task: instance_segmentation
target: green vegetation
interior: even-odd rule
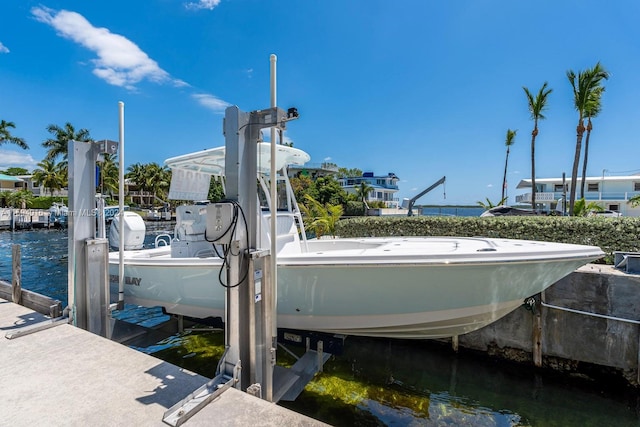
[[[3,191],[0,195],[0,199],[5,206],[17,208],[28,208],[33,207],[33,202],[35,199],[31,191],[24,190],[8,192],[10,191]]]
[[[28,175],[29,171],[28,170],[24,168],[15,167],[11,167],[4,170],[0,170],[0,174],[1,173],[12,176],[24,175]]]
[[[330,234],[335,237],[336,224],[339,220],[343,213],[343,209],[342,205],[333,205],[329,203],[322,204],[309,195],[305,195],[305,204],[301,204],[300,207],[304,215],[305,229],[313,233],[319,238],[326,234]]]
[[[496,204],[495,204],[488,198],[485,199],[487,203],[480,201],[477,202],[478,205],[486,210],[488,210],[495,207],[503,205],[506,201],[508,197],[504,197]]]
[[[171,170],[167,167],[153,162],[147,164],[135,163],[129,167],[126,177],[134,182],[142,191],[151,193],[155,199],[168,200],[168,192],[171,180]]]
[[[588,203],[584,200],[586,199],[582,198],[575,202],[574,209],[574,216],[582,216],[582,217],[586,216],[591,212],[600,212],[605,210],[597,203],[593,201]]]
[[[15,129],[15,123],[3,120],[0,120],[0,146],[6,143],[14,144],[21,148],[25,150],[29,148],[27,144],[23,138],[13,136],[10,129]]]
[[[47,190],[52,197],[54,191],[59,190],[66,186],[67,183],[65,179],[65,175],[66,173],[61,163],[57,164],[52,160],[45,159],[38,164],[39,168],[34,170],[32,178],[36,185],[42,185],[46,192]]]

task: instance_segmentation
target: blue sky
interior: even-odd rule
[[[532,126],[522,85],[536,92],[546,80],[553,90],[536,145],[536,177],[570,176],[574,153],[577,118],[566,73],[569,68],[578,72],[600,61],[611,74],[603,99],[603,111],[594,121],[588,170],[590,176],[639,173],[637,124],[640,113],[640,2],[634,0],[607,2],[591,0],[540,0],[533,2],[498,0],[357,0],[295,1],[236,0],[54,1],[5,1],[0,19],[0,118],[17,124],[12,134],[24,138],[31,147],[27,152],[9,144],[0,145],[0,169],[15,166],[33,169],[46,153],[40,144],[50,136],[45,127],[70,122],[77,128],[87,128],[94,139],[118,139],[118,101],[125,102],[125,164],[162,162],[169,157],[224,144],[222,122],[225,106],[236,105],[246,111],[269,107],[269,54],[278,55],[278,106],[299,108],[300,119],[289,124],[286,137],[311,155],[312,162],[330,161],[344,167],[384,174],[394,171],[400,179],[399,198],[411,197],[446,174],[446,200],[440,187],[419,200],[425,204],[473,204],[488,197],[495,202],[500,198],[506,149],[504,144],[507,128],[519,130],[509,159],[508,194],[513,204],[518,180],[530,177],[530,143]]]

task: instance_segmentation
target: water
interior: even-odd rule
[[[296,401],[280,404],[296,411],[338,426],[558,426],[566,427],[587,426],[640,426],[640,403],[637,393],[628,390],[607,388],[596,382],[565,376],[486,358],[482,355],[463,352],[455,355],[447,345],[430,341],[408,341],[347,337],[343,355],[333,357],[325,366],[325,372],[317,376]],[[23,287],[67,302],[67,232],[63,230],[0,231],[0,277],[6,280],[11,278],[11,245],[18,242],[22,246]],[[149,347],[137,349],[212,378],[218,360],[223,350],[223,338],[220,332],[184,332]],[[156,235],[172,228],[171,223],[148,223],[146,246],[152,245]],[[292,362],[284,352],[278,352],[278,362]],[[142,308],[146,315],[153,317],[161,312]]]
[[[481,207],[468,207],[432,206],[430,207],[422,207],[421,211],[421,215],[430,216],[461,216],[466,217],[471,216],[478,217],[486,210]]]

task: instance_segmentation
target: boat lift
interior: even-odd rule
[[[424,190],[417,195],[410,199],[409,199],[407,208],[408,210],[407,216],[411,217],[413,214],[412,210],[414,205],[417,200],[438,186],[445,183],[446,177],[447,176],[443,176],[440,180],[437,181],[429,187]]]
[[[314,374],[321,369],[331,355],[323,351],[323,341],[316,339],[316,350],[311,348],[309,339],[295,333],[287,333],[292,342],[307,340],[307,352],[289,369],[276,366],[276,349],[279,343],[276,316],[276,286],[273,249],[257,248],[257,221],[259,212],[257,182],[257,143],[261,138],[261,130],[265,128],[285,129],[286,122],[298,118],[298,111],[294,107],[285,111],[275,106],[263,110],[243,112],[236,106],[226,108],[223,125],[225,138],[226,202],[207,205],[207,234],[213,236],[219,230],[228,230],[231,222],[240,226],[231,233],[219,233],[220,243],[228,244],[229,252],[226,265],[226,287],[225,352],[219,363],[215,377],[165,412],[163,422],[173,426],[179,426],[229,388],[233,387],[268,401],[294,400]],[[119,149],[122,160],[123,142],[123,104],[120,102],[121,122],[120,142],[110,141],[89,142],[69,141],[70,216],[69,227],[69,316],[73,325],[111,339],[112,325],[108,273],[108,239],[101,237],[96,238],[95,197],[95,163],[100,153],[115,154]],[[119,303],[123,301],[122,280],[124,275],[121,252],[120,270]],[[275,158],[275,141],[272,140],[272,158]],[[120,214],[124,212],[122,208],[123,198],[121,189]],[[272,162],[271,176],[276,176]]]
[[[315,351],[307,343],[307,352],[289,369],[276,366],[276,350],[278,345],[277,318],[277,285],[275,266],[274,237],[270,249],[258,248],[257,235],[259,212],[257,180],[257,144],[261,137],[261,130],[267,128],[285,130],[287,122],[298,118],[297,109],[289,108],[286,112],[272,103],[272,108],[244,113],[236,106],[227,107],[224,118],[226,194],[227,200],[207,205],[207,239],[227,245],[229,255],[226,259],[226,286],[225,352],[220,361],[214,378],[165,412],[163,422],[173,426],[179,426],[227,389],[233,387],[271,402],[282,400],[294,400],[317,371],[321,370],[331,354],[323,352],[323,341],[318,341]],[[271,166],[272,196],[275,192],[275,140],[271,139]],[[276,216],[274,212],[271,217],[274,230]],[[272,65],[275,61],[275,55],[271,55]],[[275,209],[275,198],[270,205]]]

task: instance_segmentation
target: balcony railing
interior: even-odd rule
[[[634,196],[640,195],[640,192],[632,192],[585,192],[585,201],[615,201],[626,202]],[[564,196],[564,192],[536,192],[536,203],[545,203],[556,202]],[[531,203],[532,193],[527,193],[516,196],[516,203]],[[575,197],[579,199],[579,192]],[[568,191],[566,194],[567,198],[569,197]]]

